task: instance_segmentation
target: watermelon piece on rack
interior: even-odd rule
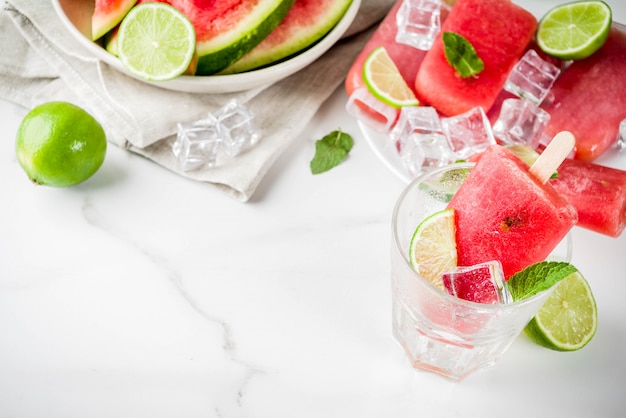
[[[551,116],[545,132],[551,137],[561,130],[568,130],[573,133],[576,139],[575,158],[585,161],[593,161],[611,147],[618,138],[619,124],[626,116],[626,27],[614,25],[605,44],[587,59],[575,61],[562,73],[553,86],[549,98],[542,106]]]
[[[568,159],[563,162],[558,170],[558,177],[549,181],[553,187],[575,207],[578,213],[578,226],[613,237],[618,237],[626,226],[626,171],[578,160]]]
[[[443,114],[449,116],[463,113],[477,106],[482,106],[486,113],[489,110],[500,92],[510,71],[525,51],[533,38],[537,25],[537,20],[530,12],[508,0],[458,0],[442,25],[442,32],[451,32],[461,35],[469,41],[484,64],[484,69],[477,75],[465,78],[460,77],[446,59],[442,36],[438,36],[429,52],[425,56],[415,79],[416,94],[420,102],[431,105]]]

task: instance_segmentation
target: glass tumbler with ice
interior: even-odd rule
[[[453,381],[459,381],[477,371],[493,365],[509,347],[546,300],[550,291],[540,293],[526,300],[509,303],[478,303],[458,298],[435,286],[420,276],[412,266],[409,257],[410,242],[415,229],[420,222],[432,214],[446,208],[448,201],[441,196],[450,196],[433,189],[433,184],[443,184],[449,193],[455,193],[454,184],[447,184],[447,179],[454,178],[451,172],[474,167],[472,163],[460,163],[434,169],[416,178],[401,194],[394,208],[392,220],[391,276],[392,290],[392,324],[394,337],[404,349],[414,368],[439,374]],[[549,258],[561,261],[569,261],[571,241],[565,239],[553,252]]]

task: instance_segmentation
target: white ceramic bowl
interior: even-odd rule
[[[137,77],[127,71],[118,58],[108,52],[100,45],[90,40],[91,16],[93,8],[93,2],[87,2],[79,0],[51,0],[59,18],[70,33],[99,59],[125,74],[147,83],[171,90],[196,93],[223,93],[241,91],[273,83],[294,74],[317,59],[335,44],[347,30],[357,14],[361,0],[353,0],[351,5],[343,17],[338,23],[325,37],[312,47],[290,59],[265,68],[244,73],[228,75],[194,76],[183,75],[171,80],[156,82],[151,82]]]

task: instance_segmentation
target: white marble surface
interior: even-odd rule
[[[111,146],[104,165],[90,181],[69,190],[31,186],[14,158],[14,134],[25,110],[0,101],[0,417],[134,417],[441,417],[536,416],[605,417],[622,416],[626,406],[624,390],[626,382],[625,270],[626,234],[616,240],[575,228],[573,262],[591,282],[601,318],[595,339],[583,350],[568,354],[542,349],[521,336],[497,365],[458,384],[412,369],[403,351],[391,337],[389,273],[390,217],[394,200],[404,186],[373,154],[344,110],[345,96],[341,88],[321,110],[308,129],[273,168],[250,203],[241,204],[211,188],[179,178],[144,159]],[[339,127],[353,135],[356,143],[347,162],[327,173],[313,177],[308,170],[316,139]],[[598,162],[626,170],[626,156],[611,152]],[[611,0],[616,19],[626,22],[626,8],[621,0]],[[537,13],[555,2],[528,2]]]

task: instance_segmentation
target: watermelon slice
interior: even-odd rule
[[[577,221],[577,213],[574,207],[549,184],[543,184],[530,172],[527,164],[509,150],[499,145],[493,145],[484,152],[460,188],[449,203],[448,207],[456,209],[456,237],[458,262],[458,266],[470,266],[494,260],[500,260],[506,278],[534,263],[544,261]]]
[[[119,24],[129,11],[135,4],[138,0],[96,0],[95,5],[94,12],[92,16],[92,40],[96,40],[102,37],[109,31]]]
[[[556,81],[551,91],[552,98],[541,106],[552,116],[546,128],[546,133],[553,136],[559,131],[570,130],[576,138],[575,158],[585,161],[593,161],[607,150],[617,140],[620,121],[626,118],[626,30],[613,26],[605,45],[588,58],[573,62]]]
[[[577,160],[569,159],[563,162],[558,170],[558,177],[549,181],[554,188],[570,202],[576,209],[578,213],[578,226],[613,237],[618,237],[626,226],[626,171]]]
[[[239,73],[263,67],[287,58],[313,45],[329,32],[339,21],[343,16],[353,0],[296,0],[286,17],[276,29],[257,46],[228,68],[220,73],[225,74]]]
[[[202,75],[214,74],[226,68],[235,62],[265,39],[283,20],[293,5],[295,0],[258,0],[254,1],[238,0],[168,0],[166,1],[186,15],[193,24],[196,31],[198,59],[197,74]]]
[[[417,73],[415,80],[416,93],[420,102],[433,106],[440,112],[448,116],[460,114],[480,105],[488,112],[502,88],[510,71],[522,55],[533,38],[537,25],[537,20],[531,13],[508,0],[458,0],[442,26],[442,32],[453,32],[461,35],[468,40],[484,63],[484,69],[477,75],[466,78],[461,78],[446,59],[442,37],[438,37],[430,50],[426,55]]]

